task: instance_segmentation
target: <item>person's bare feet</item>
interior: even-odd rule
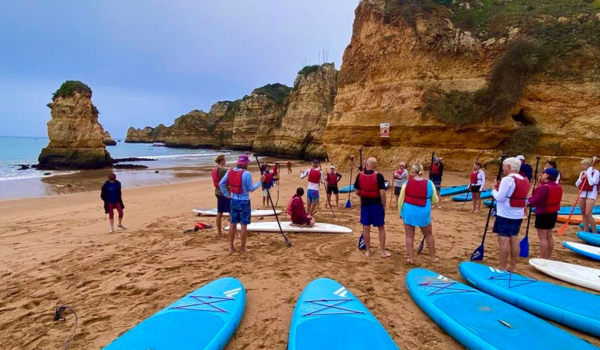
[[[414,260],[412,259],[406,259],[407,263],[415,265],[414,264]]]
[[[249,249],[245,247],[241,248],[239,251],[240,253],[244,253],[249,252]]]
[[[372,252],[368,251],[365,252],[366,257],[370,257],[374,254]]]
[[[383,258],[387,258],[391,256],[391,253],[387,251],[382,251],[381,253],[381,257]]]
[[[233,248],[229,248],[229,254],[233,254],[235,251],[235,249]]]
[[[432,262],[439,262],[440,261],[439,257],[435,257],[431,258]]]
[[[475,210],[475,211],[472,212],[474,213],[479,213],[479,210]]]

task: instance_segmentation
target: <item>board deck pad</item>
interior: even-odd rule
[[[327,278],[319,278],[309,283],[300,296],[295,307],[289,332],[288,350],[357,350],[361,349],[395,350],[399,349],[385,329],[371,313],[351,292],[338,282]]]
[[[121,336],[103,349],[106,350],[193,350],[204,349],[219,350],[224,348],[237,328],[243,316],[246,299],[246,292],[241,282],[235,278],[225,277],[214,281],[189,294],[145,320]]]
[[[566,282],[577,285],[594,290],[600,291],[600,270],[584,266],[557,261],[544,259],[535,258],[529,260],[529,264],[538,270],[548,275]]]
[[[435,322],[465,347],[469,349],[499,349],[503,350],[524,349],[532,350],[585,349],[597,349],[596,347],[545,321],[494,297],[432,271],[419,268],[410,270],[406,277],[406,284],[409,292],[416,304]]]
[[[352,229],[346,227],[333,224],[321,223],[316,223],[314,227],[303,227],[294,225],[290,222],[280,222],[284,232],[297,233],[351,233]],[[276,221],[274,222],[268,222],[252,223],[247,226],[247,232],[260,232],[279,233],[280,231],[279,227]],[[241,227],[238,223],[237,229],[240,231]],[[229,227],[228,226],[223,229],[228,231]]]
[[[207,216],[216,216],[218,213],[217,209],[203,209],[196,208],[192,209],[193,212]],[[270,216],[274,216],[275,214],[272,210],[252,210],[251,212],[251,216],[254,217]],[[282,210],[276,210],[277,214],[281,214]],[[223,216],[229,216],[229,213],[223,213]]]

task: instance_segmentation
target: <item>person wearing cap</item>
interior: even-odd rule
[[[532,195],[529,199],[530,206],[535,207],[536,213],[535,225],[539,238],[539,242],[540,258],[550,259],[553,251],[554,243],[552,235],[552,231],[556,224],[563,194],[562,187],[556,181],[559,172],[553,168],[546,168],[541,177],[541,183],[539,187],[534,186]]]
[[[324,180],[326,187],[327,199],[326,208],[328,208],[331,203],[331,193],[335,194],[335,203],[339,208],[339,193],[338,184],[343,175],[336,172],[335,166],[332,165]]]
[[[301,174],[300,178],[303,179],[308,177],[307,195],[308,213],[309,215],[313,216],[315,212],[319,205],[319,187],[321,182],[323,182],[322,173],[319,168],[319,162],[317,159],[313,159],[312,164],[312,168],[308,169]]]
[[[545,165],[545,169],[547,169],[552,168],[557,169],[557,165],[556,161],[550,160],[548,160]],[[556,183],[560,184],[560,181],[561,175],[560,171],[558,171],[558,175],[556,179]]]
[[[527,205],[527,201],[530,188],[529,180],[518,173],[521,166],[521,161],[513,157],[504,160],[502,167],[503,172],[505,176],[500,182],[496,181],[493,188],[492,194],[497,203],[497,214],[493,228],[493,232],[498,234],[499,246],[499,269],[512,272],[515,272],[519,254],[519,241],[518,236],[523,219],[524,210]],[[510,255],[510,266],[508,266],[508,259]]]
[[[434,206],[437,208],[441,208],[441,204],[442,198],[440,195],[441,186],[444,168],[442,161],[442,159],[438,157],[434,157],[431,172],[431,177],[430,179],[433,183],[435,187],[437,196],[440,200],[438,204]]]
[[[376,171],[377,167],[377,159],[372,157],[367,159],[365,166],[365,170],[357,175],[354,185],[355,192],[361,199],[361,211],[360,222],[363,226],[363,231],[362,233],[366,248],[365,256],[369,257],[372,255],[370,241],[370,230],[371,226],[377,227],[379,232],[379,238],[381,257],[386,258],[392,254],[385,250],[386,239],[385,222],[385,208],[386,198],[385,181],[384,176]]]
[[[600,180],[600,172],[592,167],[597,157],[593,157],[593,160],[585,159],[581,161],[581,167],[583,171],[580,174],[576,184],[580,191],[579,205],[582,213],[582,219],[584,227],[584,231],[588,231],[594,233],[598,232],[597,231],[595,220],[592,214],[598,192],[598,187]]]
[[[251,206],[249,193],[254,191],[261,186],[261,183],[265,181],[265,177],[261,176],[259,182],[253,183],[251,174],[247,170],[249,163],[248,155],[244,154],[239,156],[236,167],[228,170],[219,183],[220,188],[224,196],[231,197],[229,243],[229,253],[235,252],[234,245],[238,222],[241,226],[240,242],[241,242],[240,252],[247,252],[246,243],[247,226],[251,221]]]
[[[224,196],[220,188],[220,180],[224,177],[228,170],[225,166],[226,162],[225,156],[222,154],[218,154],[215,159],[216,167],[212,171],[211,175],[215,189],[215,195],[217,199],[217,210],[216,223],[217,233],[219,238],[223,237],[222,230],[222,217],[223,213],[230,213],[230,203],[231,199]]]
[[[408,178],[408,172],[406,169],[406,163],[402,162],[400,162],[398,166],[398,169],[393,173],[394,181],[394,193],[395,201],[393,205],[393,207],[397,205],[401,190],[402,187]]]

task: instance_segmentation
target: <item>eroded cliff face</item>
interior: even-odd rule
[[[244,98],[241,102],[239,112],[234,116],[232,135],[232,142],[231,147],[235,149],[253,149],[257,135],[267,133],[279,123],[285,112],[285,102],[277,103],[264,94],[260,94],[255,91],[251,95]]]
[[[576,72],[566,72],[563,76],[548,73],[549,68],[532,76],[517,99],[504,115],[494,116],[463,125],[441,121],[423,110],[427,107],[423,94],[433,89],[471,93],[490,86],[490,76],[511,43],[528,37],[520,27],[511,27],[497,37],[476,35],[459,27],[448,18],[444,9],[428,14],[425,9],[415,16],[403,8],[397,12],[404,15],[390,14],[389,4],[393,1],[363,0],[357,8],[351,43],[346,49],[339,77],[334,111],[329,119],[323,138],[329,158],[338,164],[347,166],[350,155],[357,155],[357,149],[363,147],[365,155],[380,158],[384,166],[390,166],[392,161],[421,162],[428,163],[432,150],[444,158],[447,169],[467,171],[475,159],[486,162],[499,155],[517,131],[526,126],[535,126],[540,134],[529,155],[553,156],[566,176],[572,175],[572,169],[582,156],[588,156],[600,147],[600,85],[593,65],[583,63]],[[391,123],[391,138],[379,138],[379,123]],[[596,26],[599,18],[587,15],[584,20]],[[544,21],[559,21],[559,18],[545,18]]]
[[[160,124],[155,128],[148,126],[143,129],[137,129],[131,126],[128,130],[125,142],[130,143],[142,143],[165,142],[170,133],[170,129],[162,124]]]
[[[94,169],[103,168],[112,164],[112,160],[103,141],[105,132],[98,121],[98,112],[91,100],[91,90],[86,86],[89,92],[69,91],[67,95],[63,96],[56,95],[48,106],[51,110],[51,120],[47,123],[49,142],[48,146],[40,152],[38,169]]]
[[[337,83],[337,72],[333,63],[324,65],[300,72],[295,80],[294,87],[288,99],[287,111],[278,124],[276,120],[264,120],[254,142],[254,149],[262,153],[267,153],[274,156],[287,157],[298,157],[307,159],[314,158],[327,158],[323,145],[322,136],[329,116],[333,110],[333,104],[336,93]],[[271,126],[268,130],[266,126]]]

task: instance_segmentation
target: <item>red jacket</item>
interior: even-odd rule
[[[302,198],[296,194],[292,197],[291,208],[291,221],[296,224],[305,224],[308,216],[305,210],[304,204]]]
[[[536,189],[533,194],[529,199],[531,206],[536,208],[536,214],[545,214],[554,213],[560,210],[560,205],[562,197],[562,187],[554,181],[550,181]]]

